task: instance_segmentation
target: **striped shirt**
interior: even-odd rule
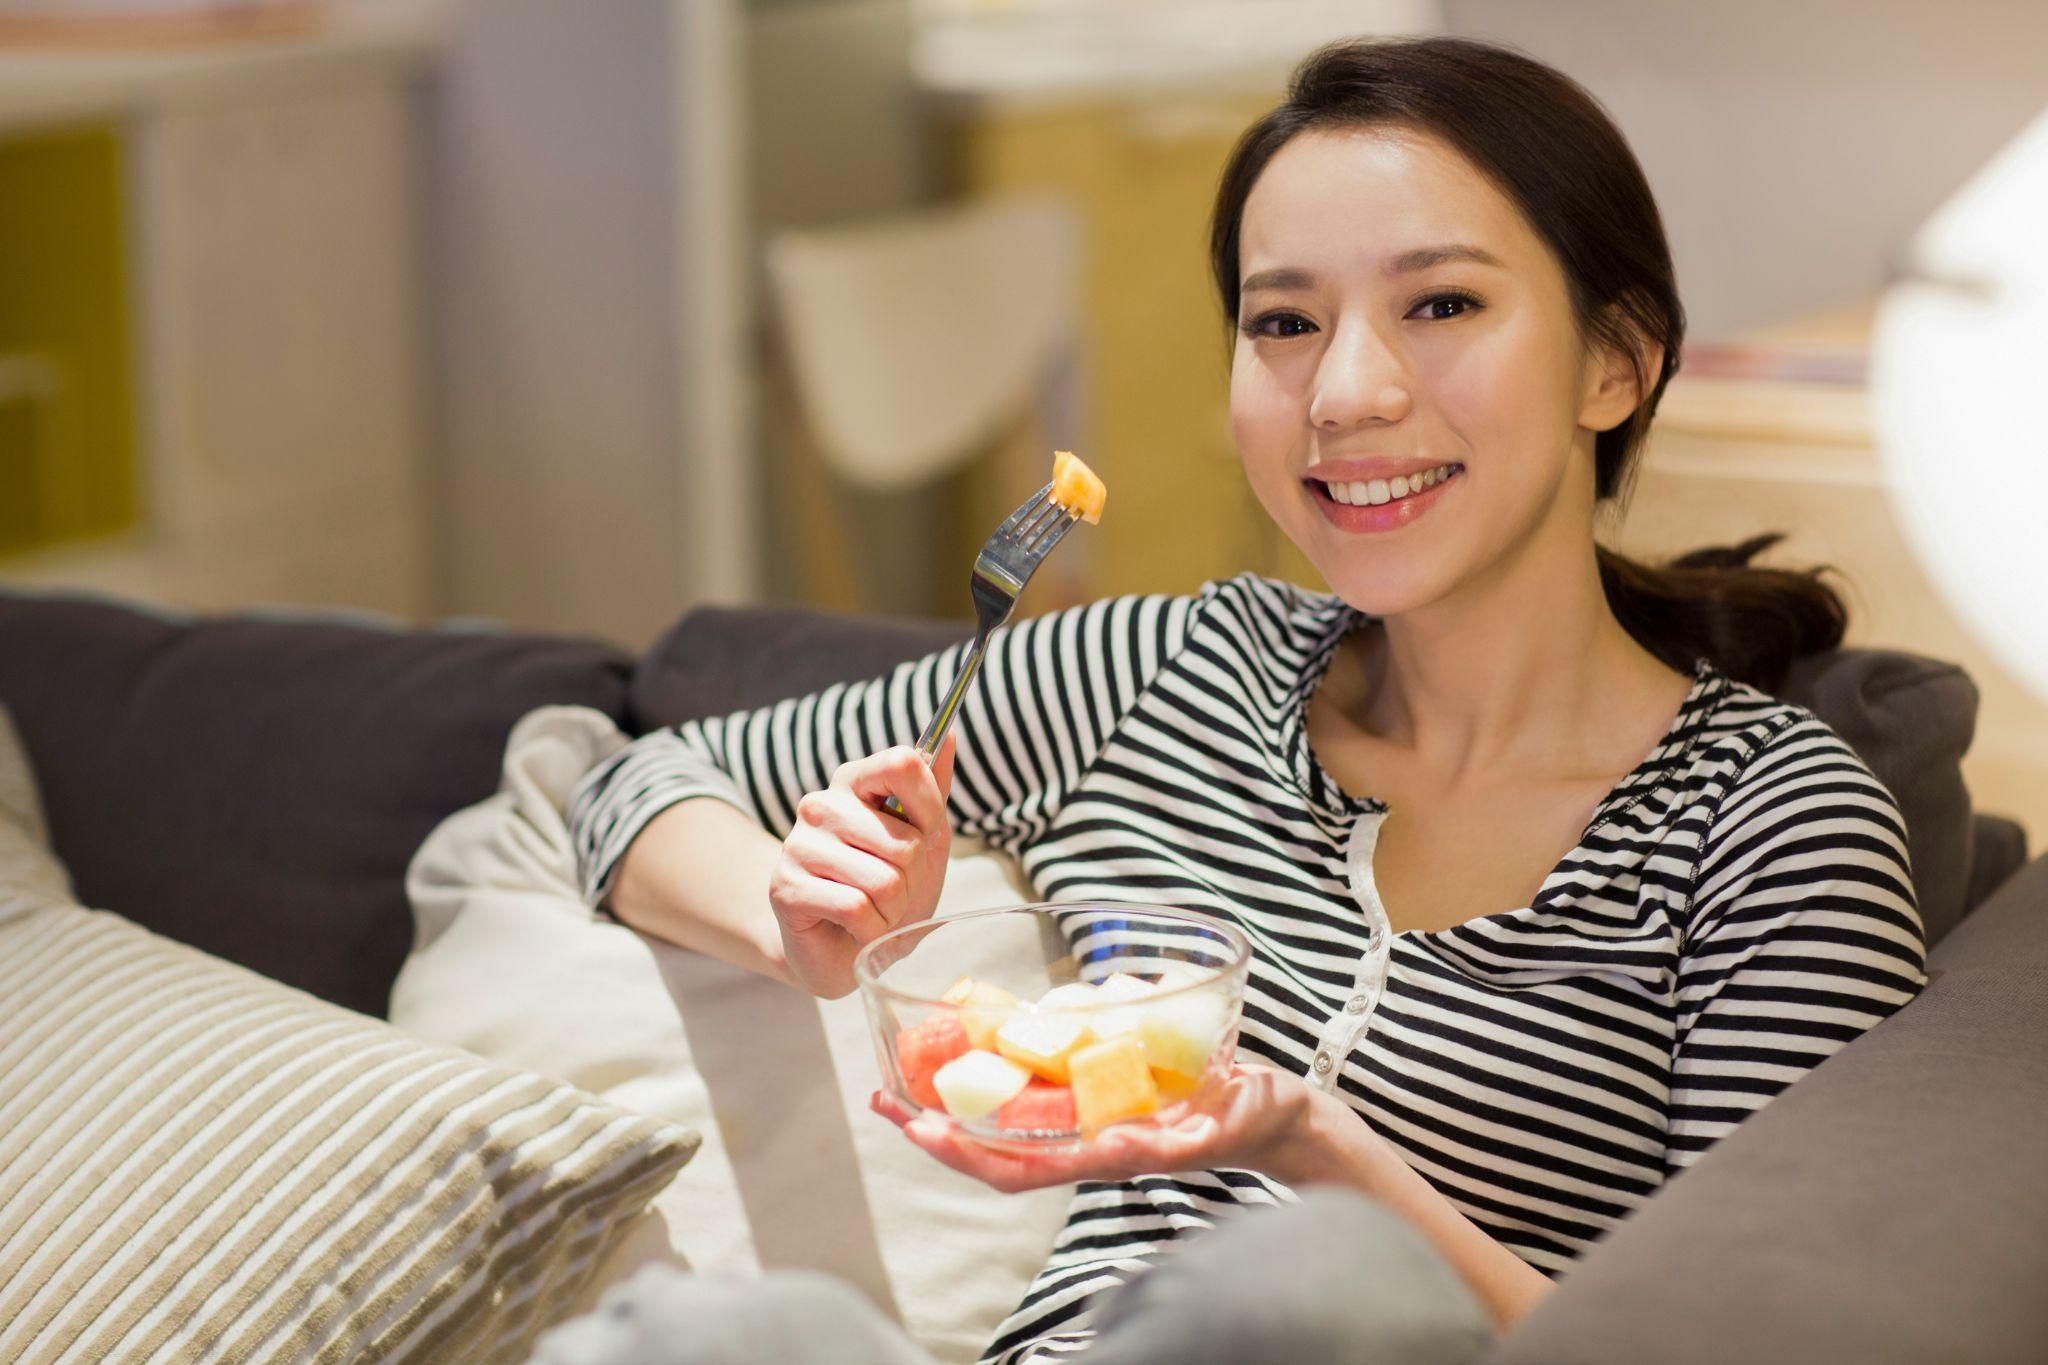
[[[1340,1096],[1462,1213],[1537,1269],[1553,1276],[1760,1105],[1910,999],[1924,981],[1924,947],[1897,804],[1846,744],[1812,715],[1701,665],[1669,732],[1610,792],[1530,903],[1437,930],[1392,931],[1374,886],[1371,856],[1387,806],[1337,786],[1307,744],[1306,707],[1342,639],[1369,619],[1335,598],[1247,574],[1186,597],[1124,597],[1034,619],[997,634],[961,715],[950,814],[956,830],[1012,853],[1046,901],[1129,900],[1194,908],[1237,924],[1255,945],[1238,1055],[1287,1069]],[[826,786],[836,764],[912,740],[957,668],[958,646],[874,680],[645,736],[584,782],[571,816],[587,894],[598,904],[625,847],[655,813],[690,796],[722,797],[782,835],[802,794]],[[985,1357],[1003,1363],[1057,1359],[1086,1345],[1094,1300],[1175,1240],[1235,1208],[1291,1198],[1278,1184],[1248,1171],[1216,1170],[1080,1185],[1052,1257]]]

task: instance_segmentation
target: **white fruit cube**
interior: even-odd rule
[[[1067,1059],[1077,1050],[1095,1040],[1088,1021],[1076,1014],[1021,1012],[1012,1015],[998,1030],[996,1042],[999,1053],[1053,1083],[1064,1085],[1069,1082]]]
[[[1131,975],[1117,973],[1107,978],[1096,987],[1096,998],[1099,1004],[1129,1004],[1153,995],[1157,989],[1151,984]],[[1133,1032],[1139,1025],[1139,1011],[1131,1008],[1097,1010],[1093,1023],[1097,1035],[1102,1038],[1118,1037]]]
[[[1149,1066],[1193,1078],[1200,1077],[1221,1041],[1228,1024],[1229,1003],[1219,990],[1198,990],[1153,1000],[1132,1007],[1139,1015],[1137,1031]]]
[[[1035,1007],[1041,1012],[1065,1009],[1085,1009],[1098,1003],[1098,988],[1090,984],[1077,982],[1053,988],[1045,992],[1038,1000]]]
[[[933,1084],[947,1113],[960,1119],[978,1119],[996,1111],[1025,1088],[1032,1074],[1028,1069],[992,1052],[974,1048],[938,1069],[933,1078]]]

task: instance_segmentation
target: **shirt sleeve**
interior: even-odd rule
[[[1755,753],[1729,792],[1704,842],[1677,979],[1677,1022],[1667,1144],[1666,1173],[1687,1167],[1749,1115],[1838,1050],[1910,1001],[1925,983],[1925,942],[1909,872],[1903,820],[1893,797],[1837,735],[1809,717],[1787,726]]]
[[[980,672],[955,719],[956,759],[947,811],[955,829],[1012,851],[1043,831],[1143,692],[1184,642],[1198,599],[1132,595],[1042,616],[993,633]],[[571,801],[570,829],[584,892],[591,905],[602,905],[626,849],[654,816],[680,801],[709,797],[733,804],[778,838],[789,832],[800,796],[827,786],[835,769],[847,761],[914,741],[958,671],[966,643],[902,665],[881,678],[841,685],[748,712],[692,722],[646,734],[585,778]]]

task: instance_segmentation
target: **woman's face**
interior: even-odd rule
[[[1252,487],[1266,510],[1344,600],[1374,615],[1397,615],[1497,577],[1535,552],[1587,554],[1592,532],[1594,434],[1625,419],[1636,405],[1626,367],[1586,353],[1576,326],[1562,268],[1509,200],[1456,151],[1431,135],[1397,127],[1298,134],[1271,159],[1247,199],[1239,230],[1241,299],[1230,394],[1234,435]]]

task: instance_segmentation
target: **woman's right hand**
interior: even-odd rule
[[[825,790],[807,794],[798,802],[796,823],[782,847],[770,879],[770,902],[781,933],[786,970],[795,983],[816,996],[836,999],[854,990],[853,959],[862,947],[888,930],[929,918],[937,905],[950,851],[951,831],[945,808],[953,767],[954,741],[949,735],[929,768],[915,748],[903,745],[840,766]],[[900,819],[880,809],[892,794],[906,814]]]

